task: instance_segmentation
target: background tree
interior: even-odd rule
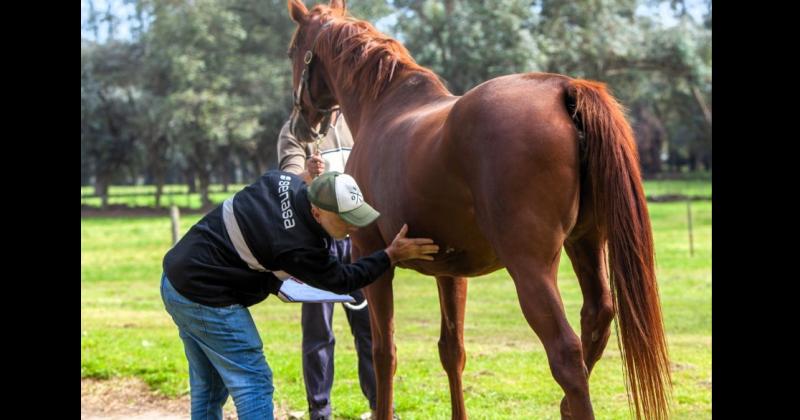
[[[83,0],[81,52],[81,184],[93,184],[104,205],[108,203],[108,184],[143,182],[156,185],[156,204],[161,205],[164,184],[185,182],[191,191],[199,190],[204,204],[210,206],[209,188],[212,183],[245,183],[277,165],[274,147],[281,127],[291,111],[291,69],[285,52],[295,27],[287,15],[285,0],[106,0]],[[389,0],[350,1],[350,14],[369,21],[404,43],[417,61],[438,73],[454,94],[460,94],[491,78],[515,72],[546,71],[604,81],[626,106],[637,135],[645,175],[711,169],[711,1],[641,0]]]

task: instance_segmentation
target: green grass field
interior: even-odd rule
[[[187,364],[177,330],[163,307],[159,294],[161,258],[170,245],[170,221],[168,217],[143,217],[135,218],[87,218],[81,220],[81,377],[107,378],[119,376],[138,376],[165,395],[174,396],[188,392]],[[522,316],[510,276],[503,270],[470,280],[465,332],[467,362],[464,377],[466,406],[471,419],[525,418],[558,419],[562,391],[552,378],[542,346]],[[685,202],[653,203],[649,206],[654,229],[659,282],[673,372],[674,387],[672,419],[711,418],[711,202],[692,202],[694,233],[694,256],[689,256]],[[446,375],[439,362],[437,346],[440,321],[435,279],[399,269],[394,281],[398,366],[395,378],[395,403],[398,414],[404,419],[444,419],[450,416],[449,392]],[[250,308],[265,345],[265,353],[275,377],[275,403],[296,410],[306,409],[300,358],[300,304],[286,304],[272,297]],[[343,311],[338,305],[333,319],[337,338],[336,371],[332,400],[335,418],[356,418],[368,408],[358,385],[355,349]],[[615,332],[605,353],[593,372],[589,383],[597,419],[630,419]],[[559,270],[559,285],[570,322],[577,331],[582,300],[578,284],[565,253]],[[181,232],[185,232],[200,215],[183,215]]]
[[[693,197],[699,197],[710,198],[712,194],[712,186],[709,180],[695,179],[687,179],[685,180],[645,180],[644,183],[645,192],[648,197],[655,197],[669,195],[683,195]]]

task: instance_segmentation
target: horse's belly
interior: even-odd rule
[[[475,277],[493,272],[503,267],[491,248],[486,244],[472,244],[467,248],[461,248],[456,245],[452,246],[445,244],[440,244],[440,252],[435,255],[434,261],[411,260],[398,263],[400,267],[412,269],[421,273],[434,276]]]

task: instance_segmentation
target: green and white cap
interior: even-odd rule
[[[349,224],[360,227],[367,226],[378,218],[380,214],[364,201],[363,195],[354,179],[346,174],[333,171],[324,173],[312,181],[308,191],[308,196],[312,204],[324,210],[336,213]]]

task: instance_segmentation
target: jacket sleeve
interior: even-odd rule
[[[340,294],[347,294],[359,289],[373,282],[392,265],[387,254],[383,249],[350,264],[343,264],[325,248],[318,249],[300,249],[285,252],[277,256],[275,260],[280,269],[288,273],[294,277],[314,287]]]
[[[307,157],[307,153],[305,147],[292,134],[289,129],[290,121],[287,121],[282,127],[277,144],[278,169],[298,175],[305,171],[305,161]]]

